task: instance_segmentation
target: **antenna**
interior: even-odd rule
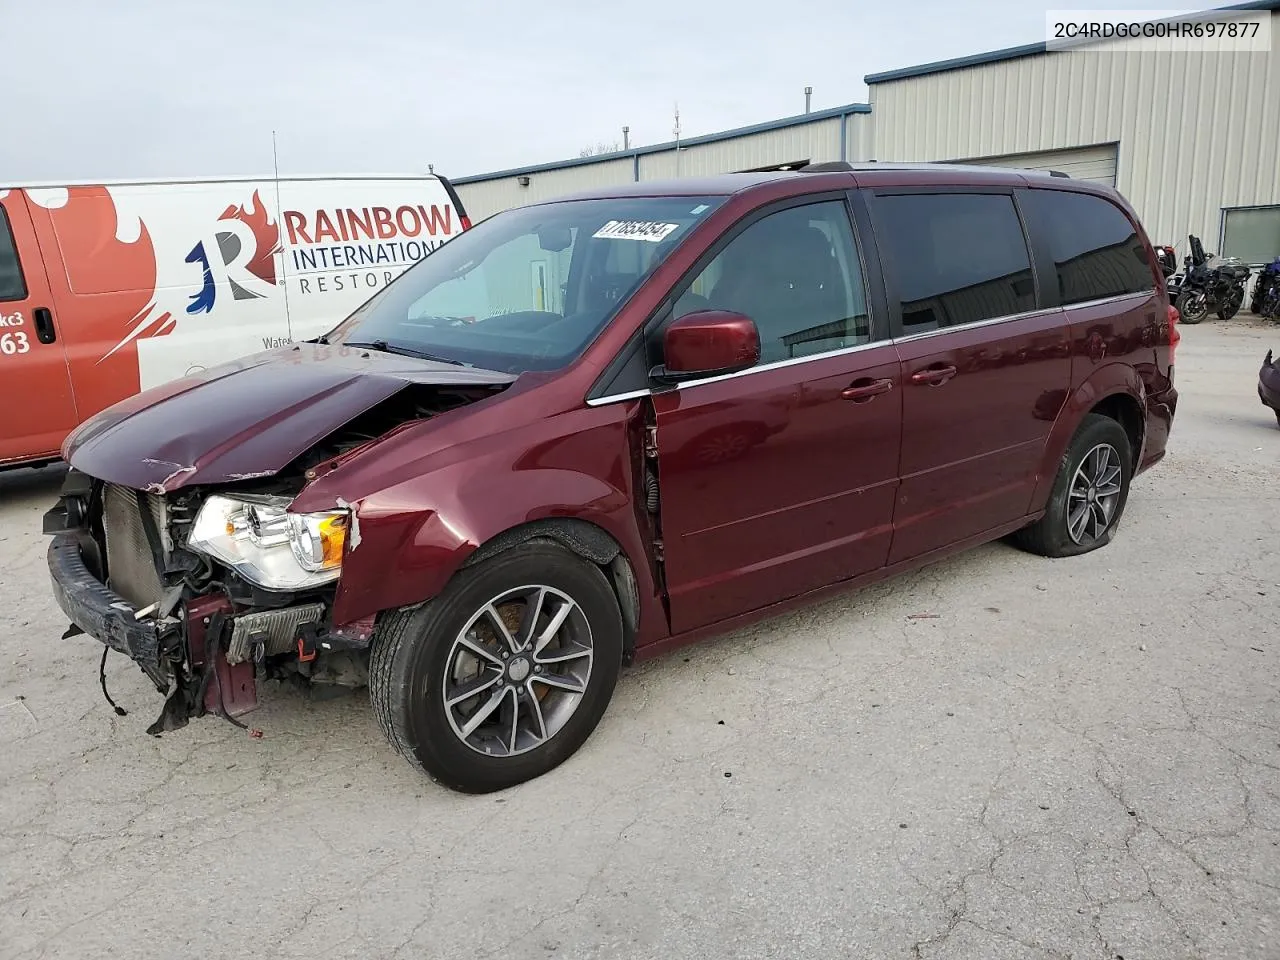
[[[674,104],[674,122],[673,131],[675,138],[675,173],[676,177],[680,177],[680,135],[681,131],[678,101]]]
[[[279,270],[280,282],[282,287],[288,332],[288,336],[292,341],[293,335],[289,302],[289,290],[287,278],[285,274],[286,260],[283,243],[277,242],[280,249]],[[277,207],[277,217],[283,219],[284,213],[281,196],[276,129],[272,129],[273,172]],[[277,230],[280,228],[277,221]]]

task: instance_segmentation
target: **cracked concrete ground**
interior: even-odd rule
[[[57,474],[21,472],[0,479],[0,958],[360,957],[967,958],[1270,958],[1280,955],[1280,429],[1255,397],[1256,368],[1280,329],[1217,322],[1185,329],[1177,373],[1182,399],[1168,460],[1136,482],[1120,536],[1108,549],[1056,563],[995,544],[892,582],[783,616],[627,671],[602,726],[579,754],[553,774],[500,795],[467,798],[438,788],[392,754],[361,696],[314,704],[287,690],[266,691],[259,740],[213,718],[155,740],[142,733],[161,703],[139,672],[118,655],[108,660],[109,687],[130,715],[115,718],[97,690],[97,644],[58,638],[65,625],[49,596],[38,517],[55,497]]]

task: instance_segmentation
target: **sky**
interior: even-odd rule
[[[864,74],[1044,40],[1046,10],[1106,8],[1101,0],[949,2],[762,2],[758,0],[647,0],[625,3],[591,0],[471,0],[446,4],[420,0],[218,0],[199,4],[170,0],[0,0],[0,182],[271,174],[274,130],[280,175],[435,171],[454,177],[579,156],[581,149],[622,140],[621,126],[629,125],[633,146],[672,140],[675,104],[679,105],[682,138],[803,113],[805,85],[813,86],[813,110],[867,100]],[[1195,9],[1169,4],[1127,0],[1121,9]]]

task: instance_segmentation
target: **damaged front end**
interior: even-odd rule
[[[154,735],[184,726],[191,718],[213,713],[233,720],[257,707],[257,681],[264,678],[294,680],[314,691],[366,686],[368,651],[375,624],[374,617],[335,626],[332,613],[344,559],[361,537],[355,508],[340,499],[334,509],[313,513],[294,512],[290,507],[312,478],[368,451],[392,432],[498,393],[506,384],[459,388],[410,384],[338,427],[283,468],[204,483],[199,467],[182,474],[178,484],[127,485],[94,477],[76,468],[74,455],[57,505],[44,516],[44,532],[52,536],[48,559],[54,595],[72,625],[64,637],[85,633],[134,660],[166,698],[161,715],[147,730]]]
[[[256,681],[259,675],[360,687],[366,679],[364,656],[372,631],[372,621],[334,630],[329,617],[344,549],[353,521],[348,510],[301,516],[287,512],[289,497],[273,489],[210,492],[196,487],[171,494],[144,492],[96,480],[74,470],[69,471],[58,505],[45,516],[45,532],[53,536],[48,556],[55,597],[73,624],[66,636],[87,633],[134,660],[166,698],[162,714],[147,731],[156,734],[183,726],[191,718],[209,713],[235,718],[257,706]]]

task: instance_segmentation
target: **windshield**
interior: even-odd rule
[[[556,369],[576,359],[633,291],[705,217],[723,202],[724,197],[635,197],[562,202],[514,209],[490,218],[446,243],[377,294],[353,315],[342,335],[343,342],[512,373]]]

